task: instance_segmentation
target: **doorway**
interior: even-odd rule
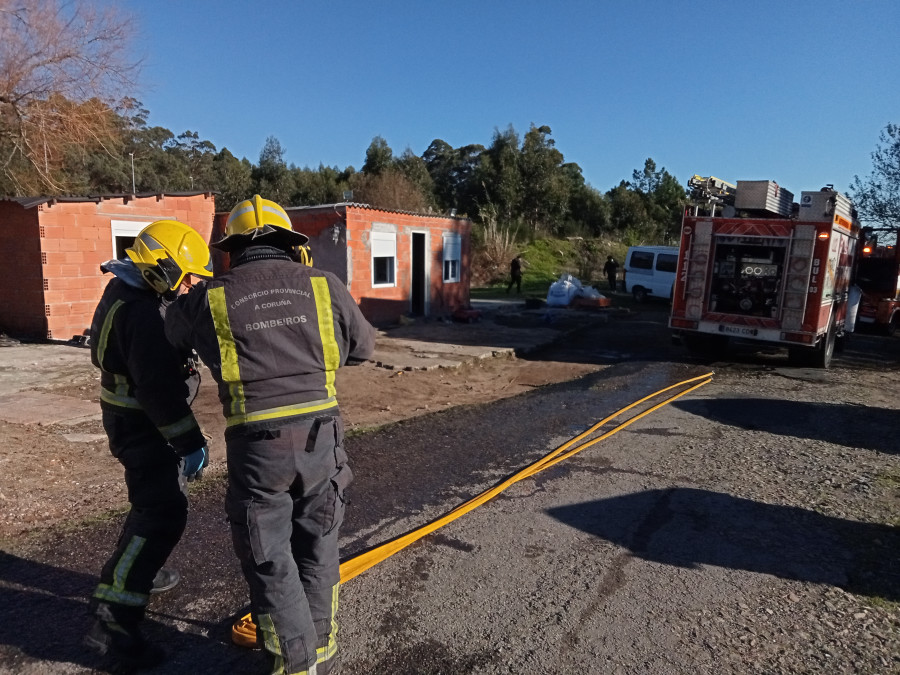
[[[427,299],[426,254],[426,234],[421,232],[413,232],[411,246],[411,283],[410,296],[411,304],[410,311],[413,316],[423,316],[427,314]]]

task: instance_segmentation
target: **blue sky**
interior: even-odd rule
[[[382,135],[397,156],[408,147],[419,156],[436,137],[455,147],[476,143],[489,145],[495,130],[512,125],[522,137],[531,124],[548,126],[565,160],[579,164],[588,183],[605,192],[652,158],[684,184],[695,172],[731,181],[771,179],[797,194],[830,183],[845,192],[855,175],[868,176],[879,134],[888,122],[900,123],[900,3],[896,0],[752,0],[733,2],[673,0],[517,2],[493,1],[383,1],[117,0],[136,20],[135,54],[144,58],[139,97],[150,111],[149,122],[179,133],[187,129],[256,163],[266,138],[274,135],[286,150],[285,161],[300,166],[361,167],[372,138]]]

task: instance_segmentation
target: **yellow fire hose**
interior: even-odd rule
[[[428,524],[349,559],[340,565],[341,583],[343,584],[422,538],[485,503],[516,483],[562,461],[611,436],[647,415],[710,382],[714,373],[710,372],[663,388],[628,405],[603,419],[543,457]],[[591,435],[617,417],[646,402],[674,389],[688,384],[692,385],[639,413],[599,436],[573,448],[572,446]],[[232,630],[232,641],[237,645],[250,648],[257,648],[256,627],[250,613],[235,621]]]

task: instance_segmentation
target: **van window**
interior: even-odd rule
[[[676,272],[677,268],[677,256],[673,254],[660,253],[657,258],[656,270],[664,272]]]
[[[652,268],[654,255],[650,252],[640,251],[633,251],[630,262],[631,267],[639,269],[644,269],[651,270]]]

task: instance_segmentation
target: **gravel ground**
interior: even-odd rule
[[[611,412],[666,385],[714,369],[713,382],[656,411],[566,461],[512,487],[497,498],[372,568],[341,589],[342,675],[385,672],[405,674],[604,673],[663,675],[686,673],[900,673],[900,445],[897,440],[900,399],[900,339],[863,339],[828,371],[787,368],[783,353],[733,354],[729,363],[692,363],[669,344],[664,320],[644,314],[634,326],[613,323],[593,328],[535,359],[599,364],[599,372],[488,404],[480,403],[417,417],[347,440],[356,478],[341,542],[345,558],[422,525],[571,438]],[[87,592],[99,561],[93,551],[108,549],[117,528],[110,522],[17,543],[1,579],[0,606],[0,672],[79,674],[98,672],[73,647],[50,647],[15,628],[38,632],[52,611],[55,639],[75,643],[81,593]],[[164,636],[175,658],[154,673],[256,672],[259,657],[226,644],[230,617],[245,595],[221,519],[222,484],[212,481],[193,497],[194,513],[173,561],[186,575],[181,588],[154,600],[151,636]]]
[[[855,373],[848,369],[805,373],[786,369],[767,373],[731,372],[718,377],[714,386],[700,396],[717,395],[684,403],[681,408],[705,413],[714,423],[661,461],[655,470],[668,475],[691,476],[691,483],[729,498],[719,500],[724,508],[740,499],[794,516],[791,530],[769,531],[767,522],[739,535],[756,549],[771,552],[770,562],[788,551],[792,566],[759,567],[770,575],[745,599],[694,610],[672,629],[680,635],[679,648],[696,652],[698,637],[707,653],[698,653],[697,672],[800,673],[900,673],[900,488],[896,371]],[[741,401],[740,406],[722,402]]]
[[[898,442],[897,342],[865,342],[887,352],[849,354],[830,372],[787,368],[783,354],[758,354],[715,365],[713,382],[534,479],[511,487],[505,494],[345,586],[343,607],[348,672],[451,673],[593,672],[612,673],[899,673],[900,665],[900,449]],[[578,432],[592,405],[633,400],[653,382],[675,382],[683,370],[664,359],[655,363],[624,363],[588,380],[584,387],[542,392],[541,407]],[[436,516],[460,501],[452,499],[377,531],[383,539]],[[530,414],[524,409],[496,411],[494,419]],[[546,438],[544,452],[569,439],[568,435]],[[430,432],[446,438],[452,431],[433,420]],[[484,475],[485,486],[503,475]]]

